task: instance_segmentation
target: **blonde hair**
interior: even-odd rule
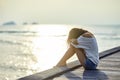
[[[80,28],[72,28],[69,33],[67,41],[68,45],[69,44],[71,39],[76,39],[80,36],[86,32],[89,32],[86,30],[84,30]]]

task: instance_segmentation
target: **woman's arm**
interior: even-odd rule
[[[95,37],[94,36],[92,33],[88,32],[85,33],[81,36],[89,38]]]
[[[71,42],[76,45],[78,45],[78,43],[77,39],[71,39]]]

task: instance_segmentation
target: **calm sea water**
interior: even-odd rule
[[[68,32],[73,26],[70,27],[69,25],[37,25],[35,26],[30,25],[26,26],[1,26],[0,29],[0,79],[3,80],[12,80],[16,79],[41,71],[48,69],[52,67],[56,64],[66,51],[67,47],[66,41]],[[94,33],[97,39],[98,44],[99,48],[99,52],[112,48],[118,46],[120,46],[120,25],[98,25],[94,26],[77,26],[88,30]],[[74,57],[67,62],[75,60],[78,58]]]

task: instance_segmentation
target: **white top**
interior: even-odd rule
[[[87,58],[91,60],[91,61],[97,65],[99,63],[99,59],[98,48],[96,39],[94,37],[90,38],[85,37],[81,36],[77,39],[78,44],[77,45],[72,43],[71,44],[76,48],[80,48],[84,49],[85,53]]]

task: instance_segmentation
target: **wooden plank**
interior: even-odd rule
[[[73,71],[72,71],[65,73],[58,77],[53,78],[53,80],[120,80],[120,51],[118,52],[117,52],[114,54],[102,59],[99,64],[98,69],[99,70],[86,70],[79,68]]]
[[[100,59],[101,59],[108,56],[120,51],[120,46],[114,48],[101,52],[100,55]]]
[[[79,68],[80,67],[82,66],[79,64],[79,61],[75,61],[70,63],[69,63],[67,67],[56,67],[45,71],[41,72],[28,76],[18,79],[19,80],[49,80],[55,77],[63,74],[71,71]],[[105,57],[109,56],[120,51],[120,46],[113,48],[109,50],[107,50],[105,51],[100,53],[100,59],[104,58]]]

